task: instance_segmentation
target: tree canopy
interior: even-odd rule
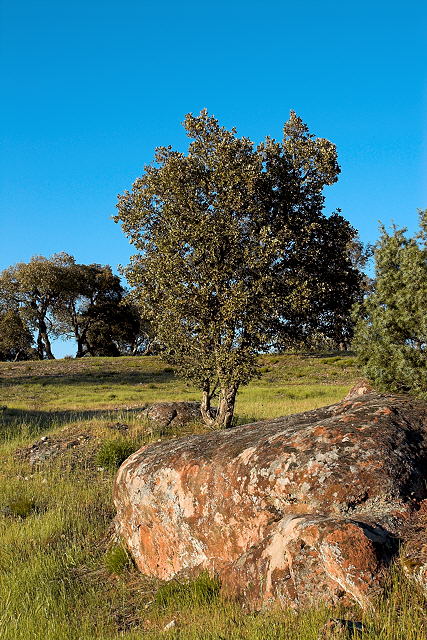
[[[118,351],[113,344],[114,327],[116,320],[117,307],[122,301],[125,291],[118,276],[114,275],[109,265],[89,264],[78,264],[74,262],[64,271],[62,292],[53,310],[56,334],[74,337],[77,343],[77,357],[81,357],[87,354],[94,355],[118,355]]]
[[[19,314],[16,310],[10,309],[0,313],[0,360],[7,361],[13,361],[31,359],[33,356],[33,337],[31,332],[22,320]]]
[[[76,263],[74,257],[63,252],[50,257],[36,256],[27,263],[18,263],[0,273],[0,313],[3,335],[0,339],[0,358],[9,359],[17,352],[19,358],[30,354],[40,359],[53,357],[51,346],[51,337],[75,338],[77,345],[77,358],[86,355],[106,355],[113,356],[146,352],[153,340],[151,329],[146,321],[142,319],[121,283],[119,276],[115,275],[109,265],[92,264],[88,265]],[[34,352],[27,346],[33,342],[31,330],[35,333],[36,348]]]
[[[410,392],[427,397],[427,210],[420,211],[420,230],[412,237],[407,238],[406,229],[395,229],[390,233],[382,226],[381,235],[375,249],[375,278],[373,291],[357,309],[358,321],[356,327],[354,344],[365,373],[373,382],[378,389],[402,392]]]
[[[21,263],[11,266],[0,274],[0,296],[6,308],[11,308],[19,311],[21,317],[36,333],[36,346],[38,357],[52,359],[53,355],[51,347],[50,334],[52,330],[52,316],[53,310],[62,295],[64,282],[64,268],[73,264],[74,259],[66,253],[58,253],[49,258],[41,256],[34,256],[29,263]]]
[[[202,389],[202,411],[205,421],[214,426],[231,426],[237,389],[255,374],[257,353],[277,345],[301,344],[309,338],[314,327],[329,334],[349,318],[349,309],[360,295],[362,276],[350,257],[357,233],[337,211],[327,218],[323,213],[323,187],[335,183],[339,172],[335,145],[323,138],[316,138],[293,111],[284,127],[282,142],[269,138],[257,146],[250,140],[224,128],[205,109],[198,116],[186,115],[184,126],[191,141],[187,155],[164,146],[156,149],[154,161],[128,191],[119,197],[117,219],[138,251],[125,272],[135,290],[139,306],[153,325],[156,336],[164,348],[164,356]],[[212,411],[211,402],[218,389],[219,395],[217,412]]]

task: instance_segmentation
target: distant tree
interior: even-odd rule
[[[119,351],[113,340],[114,327],[118,321],[119,307],[125,292],[118,276],[113,274],[110,266],[95,264],[87,265],[74,263],[70,266],[64,279],[64,286],[54,310],[55,328],[57,334],[75,338],[77,345],[77,352],[76,357],[81,357],[87,354],[92,355],[119,355]]]
[[[164,147],[156,149],[155,161],[134,184],[131,191],[119,196],[117,222],[121,220],[124,231],[138,250],[126,272],[130,284],[134,286],[142,313],[152,324],[166,358],[202,390],[202,415],[209,425],[228,428],[232,422],[237,389],[256,373],[256,353],[278,344],[295,344],[306,339],[321,317],[352,304],[361,287],[362,276],[352,263],[350,247],[356,236],[355,230],[337,212],[328,218],[322,212],[324,202],[323,187],[336,182],[339,171],[335,146],[327,140],[314,137],[293,112],[285,125],[282,143],[268,138],[256,148],[248,138],[237,138],[235,129],[228,131],[204,110],[199,116],[186,115],[184,127],[192,141],[187,155]],[[212,411],[211,402],[218,389],[218,412]]]
[[[427,397],[427,210],[420,211],[420,231],[413,237],[407,238],[406,229],[394,228],[391,234],[382,226],[381,235],[375,249],[375,278],[372,292],[356,310],[358,318],[355,335],[354,345],[365,373],[378,389],[413,393]]]
[[[137,308],[124,298],[119,304],[106,303],[88,310],[88,316],[93,316],[87,332],[87,339],[91,355],[98,356],[145,355],[155,353],[155,341],[150,324],[142,318]]]
[[[129,296],[125,296],[118,306],[114,310],[111,316],[112,322],[110,331],[111,341],[116,345],[119,355],[155,355],[158,351],[158,346],[150,323],[142,317],[138,307],[134,304]]]
[[[29,263],[19,263],[8,268],[0,274],[0,297],[3,301],[5,307],[17,310],[22,318],[36,333],[36,351],[39,358],[53,359],[50,338],[53,328],[51,320],[53,311],[63,291],[65,271],[74,263],[74,259],[66,253],[58,253],[49,258],[38,256],[32,257]]]
[[[72,256],[61,252],[49,258],[34,256],[29,263],[20,263],[10,267],[0,274],[0,310],[16,312],[23,321],[23,326],[32,328],[36,332],[37,354],[39,358],[53,358],[51,347],[51,337],[75,338],[77,345],[77,357],[88,355],[115,355],[145,352],[153,338],[147,322],[143,321],[134,305],[124,297],[126,292],[118,276],[113,273],[109,265],[89,264],[77,264]]]
[[[16,310],[9,309],[0,314],[0,360],[7,361],[13,361],[30,359],[34,356],[34,351],[32,347],[33,343],[33,336],[31,332],[22,320],[19,314]]]

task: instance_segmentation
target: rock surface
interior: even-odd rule
[[[320,600],[329,602],[356,601],[366,608],[379,589],[398,545],[397,538],[427,496],[427,404],[403,397],[368,394],[307,413],[264,421],[227,430],[162,442],[141,449],[124,462],[116,477],[114,493],[118,530],[142,573],[163,579],[194,574],[204,569],[218,573],[226,592],[257,608],[274,603],[297,606]]]
[[[404,527],[402,532],[402,536],[404,540],[404,545],[402,549],[400,561],[406,573],[414,579],[422,588],[427,596],[427,499],[421,502],[419,510],[415,512]]]
[[[142,409],[140,413],[140,417],[147,419],[152,422],[161,427],[178,426],[182,426],[192,422],[201,421],[200,403],[194,402],[159,402],[147,406]]]
[[[40,465],[48,460],[56,458],[68,450],[77,450],[85,445],[89,441],[94,440],[94,436],[86,433],[69,433],[65,430],[62,434],[53,437],[45,436],[28,447],[17,450],[15,454],[17,458],[28,461],[31,465],[36,466]]]
[[[366,379],[361,379],[353,386],[343,400],[343,402],[355,399],[363,395],[370,393],[374,393],[374,390],[371,384]]]

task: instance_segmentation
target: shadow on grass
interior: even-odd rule
[[[295,356],[303,358],[325,358],[338,357],[342,358],[347,357],[353,357],[356,355],[354,351],[346,350],[340,350],[336,351],[321,351],[287,352],[282,353],[277,355],[286,356]]]
[[[6,408],[0,411],[0,441],[6,441],[24,433],[31,438],[57,428],[64,427],[71,423],[95,420],[103,420],[114,425],[118,423],[126,423],[128,419],[132,420],[140,414],[146,405],[142,404],[140,407],[132,408],[81,410],[54,410],[50,411]],[[185,425],[178,425],[174,428],[167,425],[157,425],[153,423],[151,427],[159,436],[171,434],[186,436],[194,434],[191,430],[192,423]],[[239,427],[260,422],[259,417],[235,414],[232,428]],[[141,416],[141,424],[146,423],[147,419]],[[194,433],[201,433],[197,429]]]
[[[141,407],[126,409],[121,408],[117,409],[106,409],[84,410],[79,411],[73,410],[57,410],[49,411],[6,408],[0,411],[0,441],[8,440],[15,437],[19,434],[24,433],[30,437],[38,435],[46,431],[72,423],[80,421],[101,420],[110,421],[113,423],[125,420],[128,415],[135,415],[141,412],[143,405]]]
[[[65,374],[61,373],[51,374],[46,373],[39,375],[33,375],[10,377],[4,377],[1,381],[1,386],[5,388],[19,385],[24,387],[28,385],[55,386],[73,386],[102,384],[114,382],[115,385],[142,384],[153,382],[160,384],[170,382],[174,377],[174,373],[172,369],[166,369],[162,371],[141,372],[137,371],[124,372],[118,371],[85,371]]]

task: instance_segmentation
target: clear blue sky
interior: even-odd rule
[[[162,2],[90,0],[72,2],[1,0],[1,101],[2,115],[0,269],[38,254],[47,255],[64,250],[81,262],[125,264],[132,250],[119,227],[112,222],[117,194],[128,188],[152,158],[154,146],[169,144],[184,150],[186,143],[180,124],[185,113],[207,107],[221,122],[258,141],[268,135],[278,137],[291,108],[296,111],[315,133],[337,144],[342,173],[339,182],[327,190],[327,210],[339,207],[367,242],[377,239],[378,220],[416,228],[418,208],[427,208],[427,4],[422,1],[342,1],[234,0],[210,2],[187,0]]]

